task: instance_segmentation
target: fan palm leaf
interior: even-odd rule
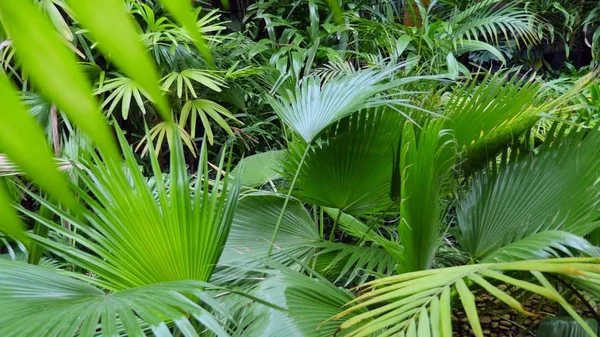
[[[75,233],[62,226],[27,210],[22,211],[51,230],[70,239],[87,248],[87,251],[73,250],[71,246],[33,235],[33,239],[65,259],[82,267],[98,276],[97,282],[107,289],[119,290],[163,282],[183,280],[208,280],[218,260],[228,235],[239,188],[235,182],[230,190],[227,178],[220,188],[221,169],[217,173],[215,187],[211,189],[205,175],[208,171],[205,148],[200,156],[199,171],[192,188],[189,184],[180,138],[173,134],[171,157],[171,181],[168,191],[162,182],[162,176],[154,152],[150,152],[158,203],[146,179],[139,170],[134,154],[121,135],[120,139],[126,160],[125,171],[120,163],[105,161],[95,154],[87,172],[83,172],[78,176],[91,194],[73,186],[86,207],[82,218],[77,218],[63,211],[54,204],[38,198],[39,201],[77,229]]]
[[[261,268],[264,264],[259,261],[266,257],[270,246],[274,245],[280,249],[271,256],[272,260],[285,265],[293,264],[295,260],[306,262],[313,257],[315,250],[314,243],[319,241],[320,237],[315,223],[302,204],[292,199],[287,206],[281,225],[279,234],[275,242],[269,242],[285,199],[276,195],[262,194],[244,196],[239,200],[233,220],[230,233],[219,264],[245,266],[254,265]]]
[[[448,128],[452,129],[457,142],[458,150],[464,151],[463,156],[469,160],[464,166],[480,164],[493,156],[513,138],[517,137],[534,124],[538,120],[535,104],[542,85],[532,79],[518,79],[516,74],[511,77],[507,74],[487,74],[481,85],[476,79],[457,86],[443,107],[443,115],[449,119]]]
[[[493,168],[477,175],[473,180],[470,190],[461,202],[457,212],[458,225],[460,229],[459,244],[475,258],[481,258],[506,245],[536,233],[548,230],[562,230],[578,235],[585,235],[597,227],[600,214],[597,199],[600,192],[597,185],[597,178],[600,167],[598,156],[598,149],[600,145],[600,131],[593,129],[571,130],[570,134],[565,136],[567,125],[563,125],[555,139],[548,137],[544,146],[536,155],[529,154],[525,150],[521,156],[516,156],[516,149],[510,159],[506,155],[497,170]]]
[[[240,182],[242,186],[255,187],[259,187],[282,177],[280,173],[282,171],[283,161],[285,157],[285,150],[277,150],[257,154],[243,158],[233,170],[230,175],[235,176],[240,175]]]
[[[49,268],[0,259],[0,300],[3,304],[0,308],[0,334],[7,337],[37,337],[42,330],[45,336],[52,337],[94,336],[100,334],[104,336],[146,336],[150,334],[157,336],[171,336],[170,328],[173,327],[185,336],[198,336],[194,324],[201,324],[220,337],[229,336],[209,310],[220,310],[205,289],[210,288],[209,284],[198,281],[179,281],[150,285],[108,293],[85,282],[69,277]]]
[[[375,95],[396,86],[423,78],[405,78],[385,84],[385,82],[397,67],[380,71],[372,69],[363,70],[331,79],[324,83],[320,77],[314,76],[303,79],[301,85],[279,97],[270,99],[271,105],[281,120],[299,135],[308,143],[312,142],[324,129],[341,119],[363,108],[371,106],[386,105],[387,101]]]
[[[549,230],[534,234],[523,239],[507,245],[488,255],[481,262],[507,262],[523,260],[529,260],[549,258],[565,256],[573,256],[577,253],[595,257],[600,256],[600,248],[596,247],[580,236],[575,235],[564,231]]]
[[[388,209],[392,203],[390,195],[394,152],[400,138],[404,118],[395,111],[380,108],[378,109],[366,109],[343,119],[325,132],[319,142],[313,145],[300,144],[290,150],[284,163],[284,174],[290,178],[298,171],[295,195],[301,199],[321,206],[336,208],[348,214],[365,214]],[[303,159],[305,164],[300,165]]]

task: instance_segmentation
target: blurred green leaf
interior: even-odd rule
[[[6,153],[8,157],[22,169],[42,188],[50,193],[67,206],[76,207],[77,203],[67,187],[67,178],[57,170],[56,164],[46,141],[46,137],[42,129],[33,118],[21,104],[17,95],[5,74],[0,71],[0,99],[4,107],[0,112],[0,152]]]
[[[74,55],[60,38],[49,19],[32,3],[28,1],[0,1],[0,19],[4,27],[11,34],[18,58],[41,91],[63,111],[84,131],[89,134],[99,146],[109,151],[116,157],[116,147],[114,141],[102,115],[98,104],[91,94],[91,87],[86,77],[77,65]],[[108,18],[97,12],[93,14],[105,21]],[[90,1],[72,1],[77,4],[90,3]],[[118,45],[112,38],[113,45]]]
[[[89,0],[69,0],[68,2],[75,15],[82,25],[89,30],[91,35],[98,43],[99,48],[130,78],[139,84],[149,95],[157,106],[162,117],[167,121],[171,121],[171,112],[168,104],[160,89],[159,82],[159,76],[150,57],[146,51],[136,30],[135,23],[127,12],[123,1],[117,0],[104,0],[100,2]]]

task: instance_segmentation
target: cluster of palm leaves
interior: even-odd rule
[[[535,75],[508,68],[496,72],[468,69],[456,60],[464,52],[485,51],[505,62],[499,39],[536,43],[535,18],[517,3],[499,8],[497,0],[482,1],[450,10],[437,2],[415,3],[421,26],[397,28],[392,8],[373,4],[355,8],[330,0],[324,7],[307,0],[308,22],[305,31],[270,14],[262,1],[249,9],[257,22],[265,20],[268,37],[249,48],[250,60],[263,59],[260,75],[251,67],[218,69],[225,25],[214,12],[203,13],[184,0],[140,1],[106,0],[102,2],[49,0],[45,1],[0,1],[0,20],[7,38],[2,44],[0,135],[0,173],[8,183],[0,187],[0,275],[0,336],[453,336],[452,311],[462,308],[474,336],[483,336],[475,297],[485,292],[521,315],[534,316],[520,301],[528,295],[552,301],[589,336],[597,336],[575,303],[600,300],[599,194],[600,132],[596,118],[599,96],[594,71],[563,89]],[[279,144],[235,162],[231,142],[224,142],[214,165],[209,146],[218,143],[208,118],[232,135],[234,131],[223,117],[236,118],[208,94],[225,91],[229,78],[253,76],[247,98],[257,110],[268,109],[280,123]],[[136,147],[124,130],[131,111],[153,118],[137,119],[144,133]],[[59,115],[68,134],[58,132]],[[168,153],[168,162],[161,161],[160,149]],[[324,53],[331,63],[316,62]],[[440,17],[434,20],[430,13],[437,7]],[[365,10],[378,19],[365,20]],[[204,136],[198,152],[196,136]],[[94,62],[82,63],[80,54]],[[334,39],[321,30],[336,32]],[[357,47],[336,52],[331,48]]]

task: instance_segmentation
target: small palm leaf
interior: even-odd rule
[[[162,80],[163,81],[162,90],[168,90],[172,87],[173,83],[176,83],[176,89],[177,97],[181,98],[184,93],[184,87],[185,89],[186,97],[190,94],[194,99],[198,97],[194,88],[192,81],[196,82],[217,92],[221,92],[222,91],[221,87],[225,86],[224,81],[218,77],[208,72],[198,69],[187,69],[180,72],[173,72],[165,76]]]
[[[208,117],[209,117],[219,124],[229,135],[233,135],[233,132],[222,116],[233,120],[239,122],[229,110],[215,102],[204,99],[199,99],[186,102],[182,109],[179,124],[183,128],[190,121],[191,130],[189,135],[195,139],[197,118],[200,117],[205,133],[205,135],[211,145],[214,143],[214,136]]]
[[[548,230],[558,230],[565,231],[578,235],[585,235],[598,226],[597,220],[600,216],[600,210],[597,201],[600,191],[597,183],[597,178],[600,168],[598,153],[600,146],[600,131],[585,129],[578,132],[572,129],[570,135],[564,136],[567,127],[565,124],[556,139],[547,138],[546,143],[536,156],[525,152],[516,158],[507,159],[506,155],[499,167],[477,175],[473,180],[471,189],[461,203],[457,213],[458,224],[460,229],[459,243],[475,258],[481,258],[506,245],[536,233]],[[516,149],[512,157],[516,157]]]
[[[110,92],[102,104],[102,108],[106,108],[110,104],[107,113],[109,116],[120,102],[121,105],[121,110],[123,119],[128,119],[132,99],[135,100],[137,106],[142,113],[146,114],[143,97],[150,100],[149,96],[134,80],[117,74],[117,77],[99,83],[98,88],[94,93],[95,95],[99,95]]]
[[[178,125],[178,131],[174,135],[172,125],[168,122],[159,122],[149,132],[149,137],[144,137],[138,144],[135,149],[137,152],[142,147],[142,151],[141,155],[144,156],[149,152],[149,147],[154,143],[154,150],[158,156],[166,140],[169,145],[173,136],[180,138],[182,142],[190,151],[195,157],[196,153],[196,148],[191,137],[184,128]]]
[[[125,334],[129,336],[145,336],[151,333],[155,336],[170,335],[170,326],[188,336],[197,335],[204,327],[221,337],[229,336],[217,320],[205,307],[211,310],[220,310],[205,291],[211,285],[197,281],[182,281],[151,285],[115,292],[106,293],[100,289],[76,279],[68,277],[50,268],[31,265],[19,262],[0,260],[0,300],[3,304],[0,308],[0,335],[8,337],[37,337],[42,330],[45,336],[53,337],[92,336],[99,333],[103,336],[117,336]],[[205,326],[201,329],[195,328],[196,323]]]
[[[516,287],[559,303],[590,336],[597,337],[595,333],[575,311],[571,306],[548,281],[545,275],[570,278],[586,284],[598,286],[600,282],[598,271],[600,260],[593,258],[566,258],[562,259],[533,260],[519,262],[488,264],[481,264],[421,271],[378,279],[363,285],[364,293],[356,299],[348,303],[351,307],[330,319],[338,320],[348,314],[354,314],[357,310],[372,309],[348,319],[340,325],[340,330],[355,329],[345,336],[360,337],[373,335],[384,336],[429,337],[434,336],[453,337],[451,316],[453,296],[459,297],[475,336],[484,337],[479,320],[474,295],[467,284],[476,285],[517,311],[526,315],[534,315],[525,310],[521,304],[508,293],[491,284],[497,282]],[[506,274],[512,271],[530,271],[536,282],[513,277]]]
[[[306,146],[310,146],[303,164],[300,168],[296,184],[299,189],[293,193],[301,199],[321,206],[337,208],[349,214],[365,214],[388,209],[392,203],[390,196],[394,150],[400,138],[404,118],[396,112],[384,109],[366,109],[358,113],[347,117],[328,129],[320,141],[313,145],[300,144],[288,152],[288,159],[284,164],[284,174],[289,177],[293,177],[301,162]]]

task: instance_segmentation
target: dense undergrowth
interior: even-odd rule
[[[598,62],[600,58],[600,6],[597,1],[469,1],[453,0],[361,1],[315,0],[190,2],[185,0],[26,0],[0,2],[0,98],[0,336],[442,336],[598,336],[597,302],[600,297],[600,154]]]

